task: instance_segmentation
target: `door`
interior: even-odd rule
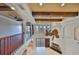
[[[37,38],[36,41],[36,47],[45,47],[45,39],[41,38]]]
[[[51,39],[47,38],[45,40],[45,47],[50,47],[50,40]]]
[[[40,39],[36,39],[36,47],[40,47],[41,46]]]

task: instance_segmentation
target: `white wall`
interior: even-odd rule
[[[52,25],[52,28],[58,28],[59,29],[59,32],[60,34],[59,35],[60,35],[60,38],[59,39],[56,39],[53,41],[60,45],[61,49],[62,50],[63,54],[70,54],[70,55],[75,55],[75,54],[78,54],[79,55],[79,45],[78,42],[79,42],[79,40],[75,40],[75,37],[74,36],[77,36],[77,38],[79,38],[79,32],[77,32],[77,31],[79,31],[79,17],[65,18],[64,21],[61,24],[57,23],[57,24],[59,24],[60,26],[56,26],[55,27],[53,26],[53,22],[37,22],[37,23],[42,23],[42,24],[51,24]],[[77,31],[74,30],[75,27],[77,27],[77,29],[76,29]],[[77,35],[76,34],[75,32],[77,32]],[[62,25],[61,25],[62,24]]]
[[[63,23],[64,29],[64,37],[62,38],[63,40],[63,46],[64,52],[63,50],[64,54],[72,55],[79,54],[79,44],[78,43],[79,41],[75,40],[75,37],[74,37],[76,33],[75,32],[74,30],[77,25],[78,29],[77,27],[78,30],[79,28],[78,24],[79,25],[78,21],[79,22],[78,18],[79,20],[79,17],[74,17],[76,18],[71,18],[69,22],[68,21]],[[76,37],[79,38],[79,36]],[[78,32],[77,34],[79,34]]]
[[[0,37],[4,37],[16,34],[22,33],[21,24],[14,24],[16,23],[12,24],[14,23],[11,24],[8,19],[5,23],[5,20],[7,19],[0,18]]]
[[[21,33],[21,26],[17,25],[19,26],[13,25],[1,25],[0,23],[0,37],[4,37],[12,35]]]
[[[74,26],[68,26],[65,28],[64,35],[63,41],[64,39],[63,43],[64,41],[64,48],[63,46],[64,50],[64,54],[79,54],[79,45],[77,40],[74,40]]]
[[[47,26],[47,24],[51,25],[51,30],[56,29],[58,30],[59,38],[55,38],[53,41],[53,43],[59,44],[59,45],[61,48],[62,53],[64,51],[63,46],[63,40],[61,35],[62,35],[61,31],[62,33],[62,27],[60,25],[61,22],[56,22],[44,21],[38,21],[35,23],[40,24],[44,24],[42,25],[46,24]]]

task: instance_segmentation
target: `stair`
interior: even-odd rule
[[[52,43],[52,46],[50,48],[55,51],[59,53],[59,54],[63,54],[62,53],[61,49],[59,45],[55,43]]]

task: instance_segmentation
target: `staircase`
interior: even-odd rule
[[[59,54],[63,54],[62,53],[61,49],[59,45],[55,43],[52,43],[52,46],[50,48],[55,51],[59,53]]]

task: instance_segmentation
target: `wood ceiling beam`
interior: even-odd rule
[[[48,21],[57,22],[61,22],[63,20],[61,19],[35,19],[35,21]]]
[[[49,15],[57,17],[55,16],[59,17],[57,16],[69,17],[78,16],[78,12],[32,12],[32,15]]]
[[[10,7],[6,6],[0,6],[0,11],[13,11]]]

